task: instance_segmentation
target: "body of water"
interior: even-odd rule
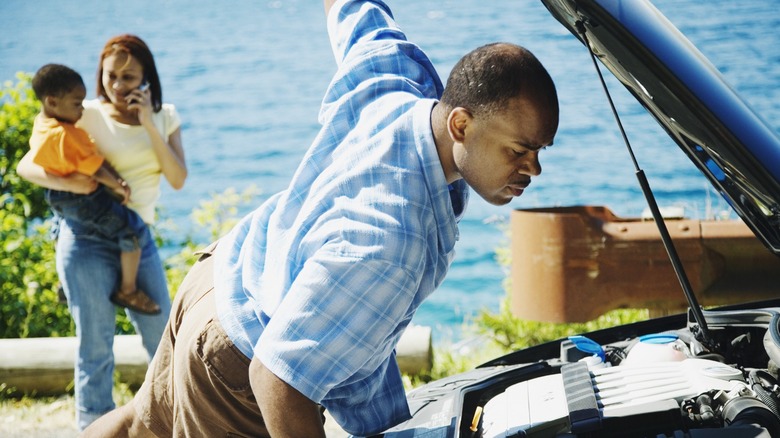
[[[254,183],[262,192],[257,203],[284,187],[318,129],[317,115],[321,98],[335,68],[327,37],[322,2],[307,0],[230,0],[226,1],[138,0],[131,2],[84,0],[78,2],[4,0],[0,2],[0,81],[13,80],[17,71],[33,72],[47,62],[63,63],[77,69],[87,81],[88,96],[94,96],[97,59],[105,41],[115,34],[132,32],[142,37],[154,51],[163,84],[165,102],[175,103],[183,118],[183,138],[190,175],[184,190],[176,193],[166,186],[161,201],[163,215],[180,225],[179,233],[192,233],[189,215],[199,202],[232,186],[240,190]],[[508,41],[528,47],[546,65],[557,85],[561,107],[560,129],[554,145],[540,155],[544,171],[522,197],[503,207],[490,206],[475,195],[462,223],[457,258],[445,283],[420,309],[414,322],[434,327],[437,339],[458,339],[461,323],[482,308],[497,310],[505,292],[503,284],[508,272],[496,262],[495,249],[509,245],[503,229],[513,208],[583,205],[606,205],[620,216],[639,216],[646,206],[624,147],[586,49],[536,1],[507,1],[389,0],[397,20],[410,38],[425,50],[444,79],[459,57],[476,46],[495,41]],[[780,131],[780,47],[777,30],[780,26],[777,0],[730,1],[658,0],[656,6],[703,52],[775,131]],[[611,75],[607,80],[635,151],[662,206],[684,205],[688,216],[702,218],[728,208],[672,141]]]

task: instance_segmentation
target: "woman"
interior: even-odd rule
[[[78,125],[92,136],[101,152],[129,184],[132,192],[128,206],[137,212],[146,224],[153,223],[156,203],[160,194],[160,174],[175,190],[183,187],[187,174],[178,115],[173,105],[162,103],[162,90],[153,57],[147,45],[135,35],[120,35],[109,40],[103,49],[98,66],[97,99],[84,102],[84,113]],[[117,239],[93,233],[63,219],[60,223],[56,249],[57,270],[75,323],[79,346],[75,372],[76,418],[79,429],[83,429],[100,416],[114,408],[112,396],[114,362],[112,346],[115,327],[115,309],[109,298],[115,289],[120,276],[119,249]],[[128,310],[128,314],[143,342],[149,358],[154,354],[164,329],[170,309],[170,300],[164,272],[154,241],[147,227],[141,242],[142,256],[136,284],[161,306],[161,314],[148,315]],[[59,177],[47,173],[32,161],[28,153],[18,165],[18,173],[32,182],[48,188],[85,194],[93,192],[98,185],[92,178],[77,174],[67,177]]]

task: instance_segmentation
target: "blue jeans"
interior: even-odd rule
[[[87,227],[64,219],[60,221],[56,250],[57,271],[68,301],[68,307],[74,319],[79,346],[75,366],[75,396],[77,425],[82,430],[97,418],[115,407],[112,397],[114,362],[113,347],[116,319],[114,306],[108,298],[116,289],[120,280],[120,249],[115,238],[107,238]],[[166,279],[159,255],[147,226],[139,241],[142,253],[137,282],[139,288],[145,291],[162,308],[159,315],[147,315],[125,310],[143,341],[143,345],[150,359],[155,352],[166,325],[171,306]]]
[[[49,189],[45,190],[45,197],[53,211],[73,225],[77,224],[80,229],[92,228],[91,230],[103,236],[117,240],[121,251],[126,252],[131,252],[139,249],[139,236],[144,233],[147,227],[135,211],[123,205],[112,196],[108,188],[101,185],[93,192],[89,194],[77,194]]]

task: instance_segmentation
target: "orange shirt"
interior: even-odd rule
[[[96,146],[86,131],[70,123],[63,122],[40,114],[34,119],[33,131],[29,142],[33,153],[33,161],[49,172],[59,176],[64,176],[76,172],[92,176],[100,168],[104,161],[104,157],[99,153]]]

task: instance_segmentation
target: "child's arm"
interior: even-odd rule
[[[83,174],[77,173],[73,173],[67,176],[58,176],[47,172],[44,168],[33,161],[33,155],[31,151],[28,151],[16,166],[17,174],[28,181],[45,188],[79,194],[88,194],[94,192],[97,188],[97,182],[93,177]]]
[[[110,164],[108,161],[104,161],[102,165],[93,176],[99,182],[115,191],[122,199],[122,204],[124,205],[129,201],[131,192],[129,185]]]

